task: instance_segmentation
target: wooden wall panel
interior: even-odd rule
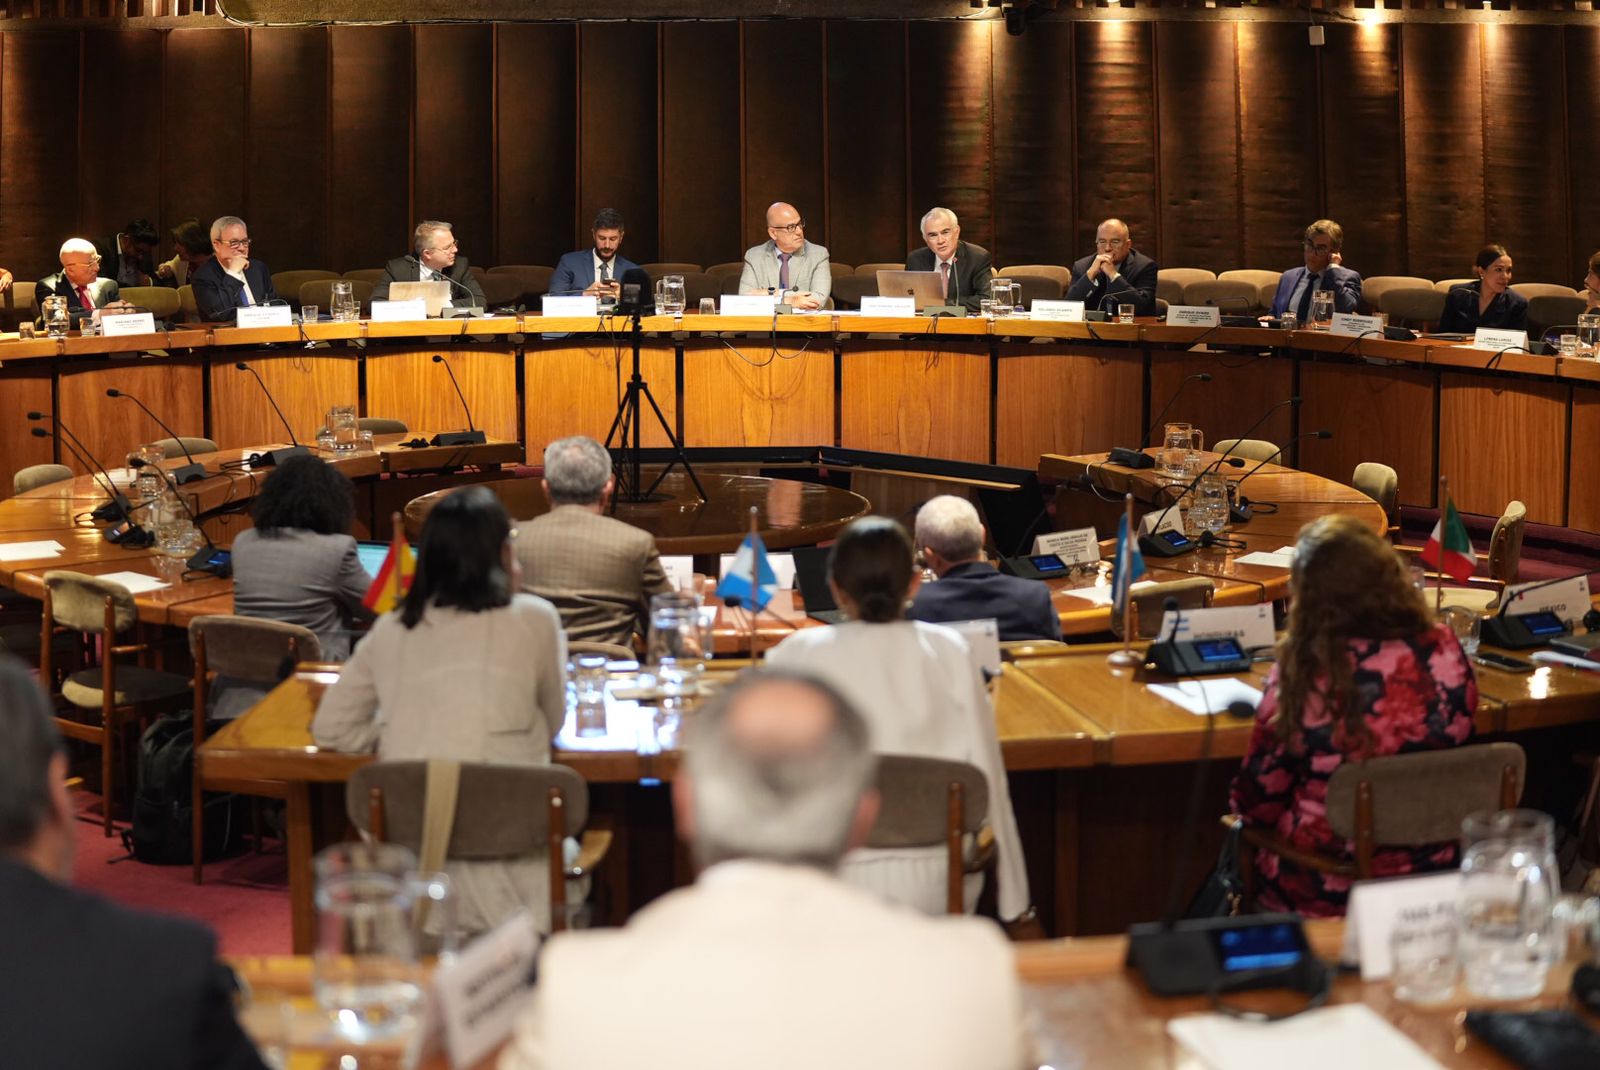
[[[270,351],[256,353],[228,351],[227,359],[210,364],[210,435],[222,449],[253,448],[269,444],[286,444],[284,427],[252,375],[235,367],[235,361],[244,360],[260,375],[301,443],[314,442],[316,432],[324,423],[328,410],[336,405],[359,403],[358,360],[349,356]]]
[[[1071,210],[1074,197],[1072,23],[1060,22],[1036,23],[1025,35],[1014,37],[993,25],[994,95],[992,139],[994,182],[994,230],[996,267],[1025,263],[1070,263],[1076,258]]]
[[[1207,384],[1190,384],[1165,420],[1187,422],[1201,429],[1208,449],[1218,439],[1242,436],[1269,407],[1294,394],[1294,369],[1291,361],[1267,357],[1248,362],[1234,355],[1151,350],[1148,411],[1155,416],[1187,376],[1200,372],[1212,373],[1214,380]],[[1265,439],[1287,448],[1294,432],[1293,406],[1281,407],[1248,437]],[[1154,436],[1160,436],[1163,429],[1157,428]]]
[[[972,403],[973,399],[987,399],[990,394],[990,364],[987,352],[955,351],[928,351],[926,342],[883,343],[876,349],[851,350],[843,357],[840,387],[840,443],[841,447],[986,463],[991,460],[988,405]]]
[[[1306,120],[1317,113],[1316,72],[1304,25],[1296,23],[1242,23],[1237,23],[1239,86],[1240,187],[1241,203],[1239,266],[1280,270],[1304,262],[1300,241],[1305,225],[1322,215],[1320,138],[1317,124]]]
[[[737,259],[742,248],[739,167],[740,145],[737,136],[707,136],[712,131],[739,131],[739,26],[731,22],[669,22],[661,26],[663,99],[671,104],[663,109],[661,127],[661,249],[672,250],[672,259],[708,265]]]
[[[993,175],[991,169],[991,24],[960,22],[913,22],[908,25],[910,123],[908,143],[908,157],[912,235],[918,235],[917,221],[932,206],[947,207],[958,215],[963,238],[993,251]]]
[[[1578,265],[1600,247],[1600,199],[1593,195],[1596,175],[1600,175],[1600,140],[1586,134],[1600,128],[1600,26],[1568,26],[1564,28],[1566,84],[1566,114],[1569,131],[1583,132],[1569,135],[1567,141],[1568,159],[1569,199],[1573,266],[1568,271],[1577,271],[1569,285],[1579,286],[1583,268]],[[1553,281],[1562,281],[1565,276],[1557,276]]]
[[[1079,23],[1073,37],[1077,91],[1074,100],[1077,141],[1076,178],[1076,236],[1066,263],[1093,252],[1094,232],[1100,222],[1109,216],[1123,219],[1131,229],[1134,246],[1162,262],[1162,236],[1158,231],[1158,191],[1154,93],[1153,26],[1147,22],[1105,22]]]
[[[0,49],[0,226],[4,226],[4,263],[21,279],[36,279],[59,269],[58,250],[63,240],[77,231],[78,153],[75,132],[78,119],[78,35],[69,31],[7,33]]]
[[[133,402],[105,397],[106,388],[122,389],[138,397],[175,429],[196,435],[204,425],[202,371],[199,363],[183,361],[148,361],[137,363],[90,364],[62,367],[58,386],[60,419],[79,437],[90,456],[110,469],[124,465],[128,454],[140,444],[168,436]],[[79,473],[87,471],[67,454],[61,461]]]
[[[905,144],[907,133],[905,113],[905,26],[890,22],[835,22],[827,26],[827,103],[829,226],[831,256],[845,263],[897,262],[915,245],[916,221],[907,199],[906,155],[896,148]]]
[[[562,254],[585,244],[593,212],[579,213],[577,200],[578,30],[570,25],[520,23],[496,25],[495,102],[498,150],[496,154],[497,199],[495,207],[498,248],[493,262],[554,265]]]
[[[0,423],[0,498],[12,496],[14,474],[28,466],[56,461],[54,439],[32,437],[32,428],[49,424],[35,424],[24,417],[28,411],[53,412],[53,379],[51,361],[18,361],[0,369],[0,410],[8,415]]]
[[[1403,97],[1404,108],[1406,217],[1410,273],[1436,279],[1469,277],[1473,257],[1485,240],[1499,240],[1486,233],[1484,181],[1481,31],[1476,25],[1407,25],[1401,31],[1404,70]]]
[[[585,344],[575,339],[572,344],[529,345],[524,354],[525,441],[529,463],[541,464],[543,451],[550,442],[567,435],[584,434],[604,443],[631,374],[631,356],[620,346]],[[646,341],[641,353],[641,372],[669,423],[677,427],[676,354],[672,348]],[[643,410],[643,446],[663,447],[669,444],[647,402]]]
[[[1325,26],[1327,43],[1319,52],[1323,87],[1320,110],[1323,138],[1327,214],[1344,227],[1346,263],[1366,276],[1407,273],[1407,230],[1404,199],[1406,175],[1401,112],[1399,27],[1385,24],[1337,25]],[[1436,239],[1429,234],[1425,244],[1432,246]]]
[[[659,116],[657,27],[648,23],[585,23],[579,26],[579,218],[590,221],[597,209],[610,206],[621,211],[627,223],[626,253],[636,264],[657,261],[661,254],[657,174],[659,165],[656,131],[649,118]]]
[[[1071,455],[1108,449],[1113,444],[1134,443],[1140,433],[1144,362],[1139,351],[1060,350],[1053,346],[1003,344],[1000,349],[996,428],[996,463],[1034,469],[1045,452]],[[1091,406],[1063,403],[1068,398],[1097,398],[1099,403]]]
[[[821,22],[749,21],[742,23],[743,175],[741,226],[735,254],[719,258],[732,261],[744,249],[767,240],[764,210],[775,201],[791,202],[808,222],[807,238],[829,247],[831,256],[845,263],[832,239],[826,192],[826,81],[827,32]]]
[[[247,220],[263,244],[262,253],[274,271],[334,267],[329,244],[329,175],[330,31],[324,26],[250,31],[247,162],[249,176]]]
[[[175,29],[167,33],[163,84],[165,113],[161,210],[162,223],[165,227],[192,216],[208,228],[212,220],[223,214],[244,215],[248,184],[245,171],[247,38],[245,29]],[[251,227],[251,237],[258,242],[251,252],[275,266],[275,252],[285,252],[277,233],[258,233]]]
[[[1301,364],[1299,390],[1304,399],[1299,418],[1302,433],[1325,428],[1333,432],[1332,440],[1301,440],[1298,467],[1348,485],[1357,465],[1368,461],[1387,464],[1398,472],[1401,503],[1429,507],[1435,502],[1436,477],[1433,466],[1432,435],[1418,432],[1433,427],[1436,408],[1433,373],[1410,366],[1380,367],[1307,361]]]
[[[1439,474],[1449,478],[1453,497],[1461,511],[1497,516],[1513,498],[1525,502],[1530,523],[1563,525],[1567,477],[1568,409],[1572,387],[1565,383],[1532,381],[1483,374],[1446,372],[1440,376],[1438,449]],[[1495,448],[1496,444],[1516,443],[1515,449]]]
[[[415,148],[413,158],[413,214],[417,220],[425,218],[452,222],[463,255],[475,264],[492,267],[494,252],[494,51],[493,28],[485,24],[419,25],[414,29]]]
[[[1200,267],[1219,271],[1234,265],[1263,266],[1241,260],[1240,235],[1240,170],[1237,81],[1234,26],[1226,23],[1185,22],[1160,24],[1156,29],[1157,88],[1161,189],[1158,263],[1171,267]]]
[[[1569,222],[1565,124],[1551,120],[1564,113],[1566,92],[1562,71],[1561,27],[1551,26],[1509,26],[1488,24],[1483,27],[1484,127],[1484,182],[1488,237],[1509,247],[1517,275],[1528,280],[1559,280],[1575,266]],[[1591,142],[1591,130],[1578,129],[1577,137]],[[1594,194],[1585,190],[1583,197],[1591,200]]]
[[[733,341],[738,353],[718,341],[687,341],[684,348],[684,444],[689,447],[716,446],[738,443],[750,446],[813,446],[834,444],[834,361],[831,349],[814,347],[801,354],[802,341],[786,337],[775,354],[767,339],[752,338]]]
[[[430,437],[440,431],[465,430],[468,418],[442,367],[432,366],[433,349],[411,350],[403,348],[383,351],[368,348],[366,368],[366,415],[402,419],[412,430]],[[516,353],[510,346],[498,348],[453,348],[444,351],[468,404],[475,426],[493,439],[517,441]]]
[[[85,153],[80,175],[80,230],[95,242],[116,233],[130,220],[143,217],[159,224],[161,168],[140,163],[159,161],[164,145],[159,89],[162,76],[162,35],[156,31],[112,31],[90,30],[83,33],[83,91],[85,101],[94,103],[82,111],[81,140]],[[114,250],[100,249],[101,256],[110,256]]]
[[[330,241],[333,270],[382,267],[388,259],[408,252],[413,210],[411,192],[412,117],[405,103],[412,99],[412,33],[406,26],[338,26],[331,28],[331,148]]]
[[[1600,390],[1586,384],[1573,386],[1571,422],[1571,470],[1569,478],[1567,525],[1591,532],[1600,532],[1600,496],[1594,489],[1600,485]]]

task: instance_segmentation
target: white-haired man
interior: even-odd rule
[[[523,588],[551,602],[558,609],[568,639],[631,645],[634,633],[647,634],[650,597],[670,590],[652,534],[604,514],[615,485],[610,454],[597,442],[582,435],[551,442],[545,452],[542,486],[552,508],[533,520],[519,521],[514,548],[523,570]]]
[[[245,222],[237,216],[221,216],[213,222],[209,230],[214,256],[194,272],[191,282],[198,311],[203,322],[233,322],[239,308],[271,304],[279,301],[268,265],[250,257],[252,242]]]
[[[944,494],[927,501],[917,513],[914,539],[926,566],[932,569],[938,581],[920,586],[908,614],[911,619],[935,623],[992,618],[998,620],[1000,640],[1060,640],[1060,620],[1052,603],[1050,589],[1045,583],[1002,574],[982,558],[985,530],[973,505],[964,498]]]
[[[395,282],[445,281],[450,283],[451,296],[446,304],[456,307],[485,307],[486,303],[481,285],[471,271],[467,258],[459,254],[459,243],[453,233],[452,223],[424,219],[415,228],[413,234],[413,254],[389,260],[385,267],[386,275],[374,285],[373,300],[389,300],[390,285]]]
[[[906,270],[937,272],[940,276],[947,304],[964,306],[968,311],[978,311],[982,299],[990,295],[993,275],[991,254],[981,246],[961,240],[959,220],[949,208],[935,207],[923,216],[918,227],[926,245],[907,254]]]
[[[1020,990],[1011,949],[994,923],[970,917],[927,917],[840,882],[832,872],[845,851],[864,842],[879,809],[867,724],[835,690],[803,675],[767,670],[748,673],[697,711],[673,788],[674,814],[702,872],[696,884],[656,900],[621,928],[555,936],[541,955],[538,987],[501,1062],[501,1070],[744,1067],[851,1070],[902,1066],[930,1070],[1014,1070],[1024,1064]],[[626,1028],[614,1022],[618,1007],[626,1008]]]
[[[93,311],[120,304],[118,283],[114,279],[98,277],[101,259],[94,244],[90,240],[74,237],[64,242],[58,251],[61,270],[38,281],[35,292],[36,306],[42,309],[45,298],[59,296],[66,298],[72,327],[77,328],[83,318],[92,316]]]

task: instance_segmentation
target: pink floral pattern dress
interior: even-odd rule
[[[1461,745],[1471,737],[1478,692],[1472,668],[1449,626],[1443,624],[1415,637],[1385,640],[1353,639],[1349,642],[1355,692],[1364,711],[1371,738],[1346,738],[1346,732],[1317,694],[1308,701],[1300,733],[1280,741],[1273,724],[1278,711],[1278,668],[1271,671],[1244,762],[1231,787],[1230,807],[1250,825],[1269,830],[1301,849],[1353,860],[1353,844],[1334,835],[1326,818],[1327,785],[1334,772],[1346,761]],[[1310,917],[1343,916],[1351,879],[1309,871],[1268,852],[1255,853],[1257,903],[1261,909],[1294,911]],[[1448,868],[1457,864],[1457,846],[1453,841],[1419,848],[1378,850],[1374,859],[1375,874],[1383,877]]]

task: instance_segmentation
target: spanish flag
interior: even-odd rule
[[[363,599],[363,604],[375,614],[382,615],[396,608],[409,589],[415,569],[415,557],[405,538],[401,515],[397,512],[393,517],[393,536],[390,548],[374,580]]]

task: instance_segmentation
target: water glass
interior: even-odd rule
[[[1443,608],[1442,619],[1448,622],[1457,638],[1465,654],[1471,656],[1477,652],[1480,642],[1482,618],[1476,611],[1464,606],[1451,606]]]
[[[332,293],[330,301],[330,317],[336,322],[348,322],[357,320],[359,316],[359,305],[354,297],[353,283],[348,280],[335,280],[332,284]]]
[[[717,315],[717,302],[715,298],[704,297],[699,300],[699,315]]]
[[[1578,332],[1578,342],[1582,352],[1592,357],[1600,355],[1600,321],[1600,314],[1592,313],[1584,313],[1577,316]]]
[[[66,336],[70,327],[70,318],[66,298],[62,296],[50,296],[43,299],[41,303],[41,314],[48,336],[52,338],[61,338]]]
[[[1298,326],[1298,320],[1297,313],[1292,310],[1285,310],[1279,318],[1280,328],[1284,330],[1295,330]]]
[[[1194,490],[1193,502],[1190,508],[1189,522],[1195,529],[1195,533],[1206,531],[1218,534],[1225,529],[1230,518],[1229,505],[1229,483],[1223,473],[1212,471],[1201,476]]]
[[[680,694],[692,690],[704,668],[706,646],[699,619],[699,600],[693,596],[677,592],[665,592],[652,597],[646,660],[654,673],[663,692],[669,695]]]
[[[18,323],[17,330],[19,340],[29,340],[35,337],[35,331],[34,324],[30,322]]]
[[[1390,935],[1392,971],[1391,981],[1396,999],[1421,1006],[1436,1006],[1449,1001],[1454,991],[1459,971],[1458,954],[1459,923],[1453,911],[1440,914],[1427,912],[1421,917],[1399,917]]]
[[[1131,324],[1135,321],[1136,307],[1134,304],[1126,303],[1122,303],[1117,305],[1118,315],[1118,322],[1126,324]]]
[[[570,672],[575,701],[580,704],[587,703],[603,702],[608,681],[607,660],[604,655],[583,653],[573,657],[570,664]]]
[[[301,306],[301,319],[302,325],[308,325],[317,322],[319,314],[319,306],[312,304],[306,304]]]
[[[1552,910],[1559,896],[1559,875],[1554,852],[1554,826],[1550,815],[1522,809],[1472,814],[1462,822],[1462,881],[1458,909],[1460,920],[1460,958],[1467,990],[1478,996],[1499,1000],[1524,1000],[1542,993],[1550,967],[1564,954],[1564,933]]]
[[[997,317],[997,308],[995,300],[992,297],[980,298],[979,307],[980,316],[986,319],[992,320]]]
[[[1318,290],[1313,293],[1310,311],[1310,327],[1314,330],[1325,331],[1330,329],[1333,312],[1333,303],[1334,295],[1332,291],[1324,290]]]
[[[359,426],[356,406],[334,406],[327,413],[327,426],[332,436],[332,448],[336,451],[352,451],[357,448],[359,437]]]

